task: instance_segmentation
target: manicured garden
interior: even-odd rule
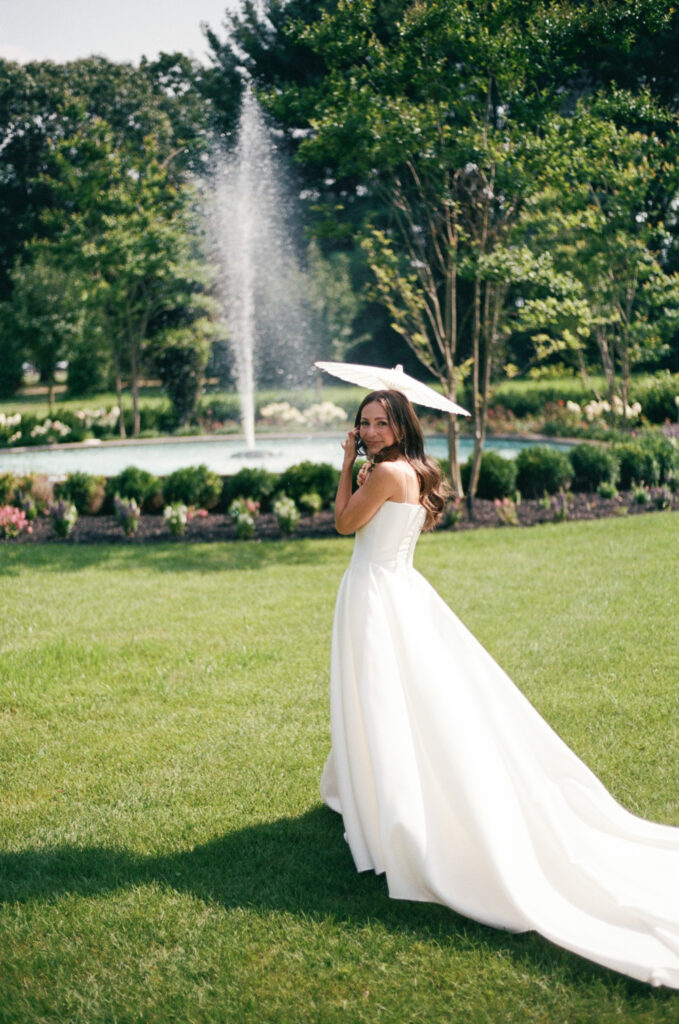
[[[453,1021],[528,1024],[567,1022],[669,1024],[677,1017],[677,993],[650,988],[585,962],[531,934],[514,936],[476,925],[439,906],[389,901],[382,878],[355,874],[338,817],[320,805],[317,784],[329,741],[327,697],[330,630],[336,588],[351,553],[350,539],[234,545],[4,545],[0,566],[8,602],[0,626],[2,661],[0,695],[3,852],[0,856],[0,1018],[4,1022],[155,1022],[159,1024]],[[679,741],[675,721],[679,666],[678,517],[666,513],[520,531],[445,532],[421,538],[415,562],[563,737],[633,812],[679,826]]]
[[[46,539],[50,536],[83,540],[108,539],[100,517],[107,517],[106,530],[114,523],[127,536],[185,536],[191,524],[194,539],[248,539],[295,533],[300,527],[314,534],[333,533],[331,510],[339,474],[330,464],[304,461],[278,474],[246,466],[233,476],[221,477],[204,465],[179,469],[162,478],[131,465],[111,479],[80,472],[73,473],[56,482],[41,474],[0,474],[0,538]],[[566,453],[538,444],[522,449],[514,461],[487,450],[482,455],[474,505],[453,496],[447,504],[442,526],[535,523],[616,514],[648,508],[661,510],[679,507],[679,448],[676,437],[649,430],[603,445],[584,441]],[[462,483],[467,490],[472,463],[471,457],[462,467]],[[158,530],[159,515],[164,529]]]

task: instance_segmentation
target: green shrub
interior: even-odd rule
[[[635,484],[644,483],[651,486],[659,483],[660,473],[660,466],[650,446],[644,445],[639,439],[616,444],[613,450],[620,463],[620,474],[619,487],[624,490],[630,490]]]
[[[315,463],[306,461],[290,467],[281,474],[277,487],[297,503],[304,493],[316,492],[321,498],[324,507],[328,507],[335,498],[340,472],[328,463]]]
[[[592,493],[596,491],[600,484],[605,482],[615,485],[619,476],[620,466],[618,458],[608,449],[593,444],[581,444],[572,448],[568,455],[573,472],[572,491]]]
[[[114,496],[118,495],[124,499],[133,499],[139,507],[145,511],[158,511],[162,506],[162,491],[161,480],[147,471],[133,466],[128,466],[116,476],[108,479],[106,487],[107,506],[112,508]]]
[[[211,471],[206,465],[202,464],[195,467],[186,467],[176,470],[165,478],[162,489],[164,503],[169,504],[181,503],[210,510],[216,508],[222,493],[222,479],[218,474]]]
[[[139,409],[140,425],[140,432],[147,435],[154,434],[168,434],[174,432],[178,424],[176,414],[168,405],[158,404],[141,404]],[[124,409],[123,415],[126,431],[129,437],[133,432],[133,413],[131,409]]]
[[[516,483],[521,495],[527,498],[535,498],[545,494],[555,494],[569,483],[572,476],[571,464],[567,456],[561,451],[538,445],[524,448],[515,459],[517,475]]]
[[[106,492],[106,481],[104,477],[91,475],[85,472],[75,472],[68,475],[65,481],[56,484],[54,489],[55,497],[63,499],[75,505],[77,512],[81,515],[86,514],[91,515],[99,512],[103,504]]]
[[[0,473],[0,506],[4,506],[10,504],[19,482],[17,477],[11,472]]]
[[[514,460],[504,458],[496,452],[488,451],[482,453],[479,476],[476,493],[476,497],[493,501],[498,498],[512,497],[516,489],[517,468]],[[462,484],[465,492],[468,488],[472,470],[473,455],[461,467]]]
[[[630,390],[630,402],[638,401],[642,407],[642,414],[650,423],[661,424],[667,421],[676,422],[679,418],[679,407],[676,402],[676,397],[679,393],[679,375],[674,375],[667,372],[652,378],[632,383]]]
[[[262,511],[271,511],[272,498],[278,483],[278,475],[261,468],[244,467],[237,473],[224,479],[221,504],[223,508],[228,508],[234,499],[240,497],[250,498],[259,502]]]
[[[96,345],[88,343],[88,338],[71,353],[69,360],[67,380],[68,397],[83,397],[97,394],[108,389],[110,372],[110,358]]]
[[[199,399],[197,416],[211,424],[232,421],[236,422],[240,420],[240,398],[235,394],[231,396],[216,396],[204,395]]]
[[[24,357],[21,345],[16,343],[12,323],[9,303],[5,302],[0,308],[0,399],[8,399],[13,397],[17,390],[21,387],[23,379],[22,365]]]
[[[302,510],[313,516],[322,509],[322,500],[319,494],[316,492],[302,494],[299,500],[299,505]]]
[[[658,483],[663,484],[670,484],[679,477],[679,447],[676,442],[657,431],[649,431],[642,434],[639,440],[644,450],[652,454],[658,465]]]
[[[618,490],[614,483],[610,481],[602,481],[597,488],[597,493],[600,498],[605,499],[614,499],[618,494]]]
[[[594,396],[578,379],[565,377],[558,379],[535,381],[506,381],[497,388],[491,403],[494,408],[503,408],[509,410],[518,418],[537,415],[542,412],[548,403],[556,404],[570,400],[582,405]]]
[[[650,504],[650,493],[648,487],[642,485],[638,485],[633,488],[632,498],[634,503],[642,505]]]

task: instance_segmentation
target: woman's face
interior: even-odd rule
[[[389,423],[386,411],[380,402],[374,401],[364,405],[359,424],[359,435],[368,455],[375,455],[383,449],[396,444],[396,437]]]

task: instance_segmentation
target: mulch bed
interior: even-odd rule
[[[196,518],[189,525],[183,538],[171,538],[162,515],[145,515],[141,517],[138,533],[127,539],[114,516],[81,516],[71,536],[66,539],[56,536],[48,519],[41,517],[34,521],[32,534],[23,533],[14,543],[44,543],[76,544],[109,543],[135,544],[161,541],[184,542],[208,542],[237,540],[235,528],[231,517],[216,513],[204,518]],[[623,515],[649,514],[657,511],[655,502],[656,488],[648,505],[634,503],[631,492],[621,492],[616,499],[603,499],[595,494],[573,494],[568,496],[565,517],[568,521],[590,520]],[[525,499],[515,508],[520,526],[532,526],[547,522],[561,521],[564,517],[562,499],[553,497],[549,502]],[[473,519],[469,518],[466,507],[454,528],[458,531],[502,526],[495,503],[476,498],[473,509]],[[294,537],[326,537],[337,536],[332,512],[325,511],[301,520]],[[283,536],[273,515],[260,515],[256,521],[255,539],[276,540]],[[679,511],[679,494],[673,494],[671,508]]]

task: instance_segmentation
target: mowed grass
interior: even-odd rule
[[[339,818],[320,804],[317,784],[329,743],[327,698],[330,631],[336,589],[351,552],[351,540],[253,544],[89,546],[0,546],[3,601],[0,706],[0,1022],[164,1023],[463,1022],[491,1024],[677,1022],[679,994],[644,986],[562,951],[533,934],[514,936],[475,924],[442,907],[388,900],[384,879],[354,871]],[[631,811],[679,826],[679,515],[661,513],[618,520],[422,537],[415,563],[555,727]]]

